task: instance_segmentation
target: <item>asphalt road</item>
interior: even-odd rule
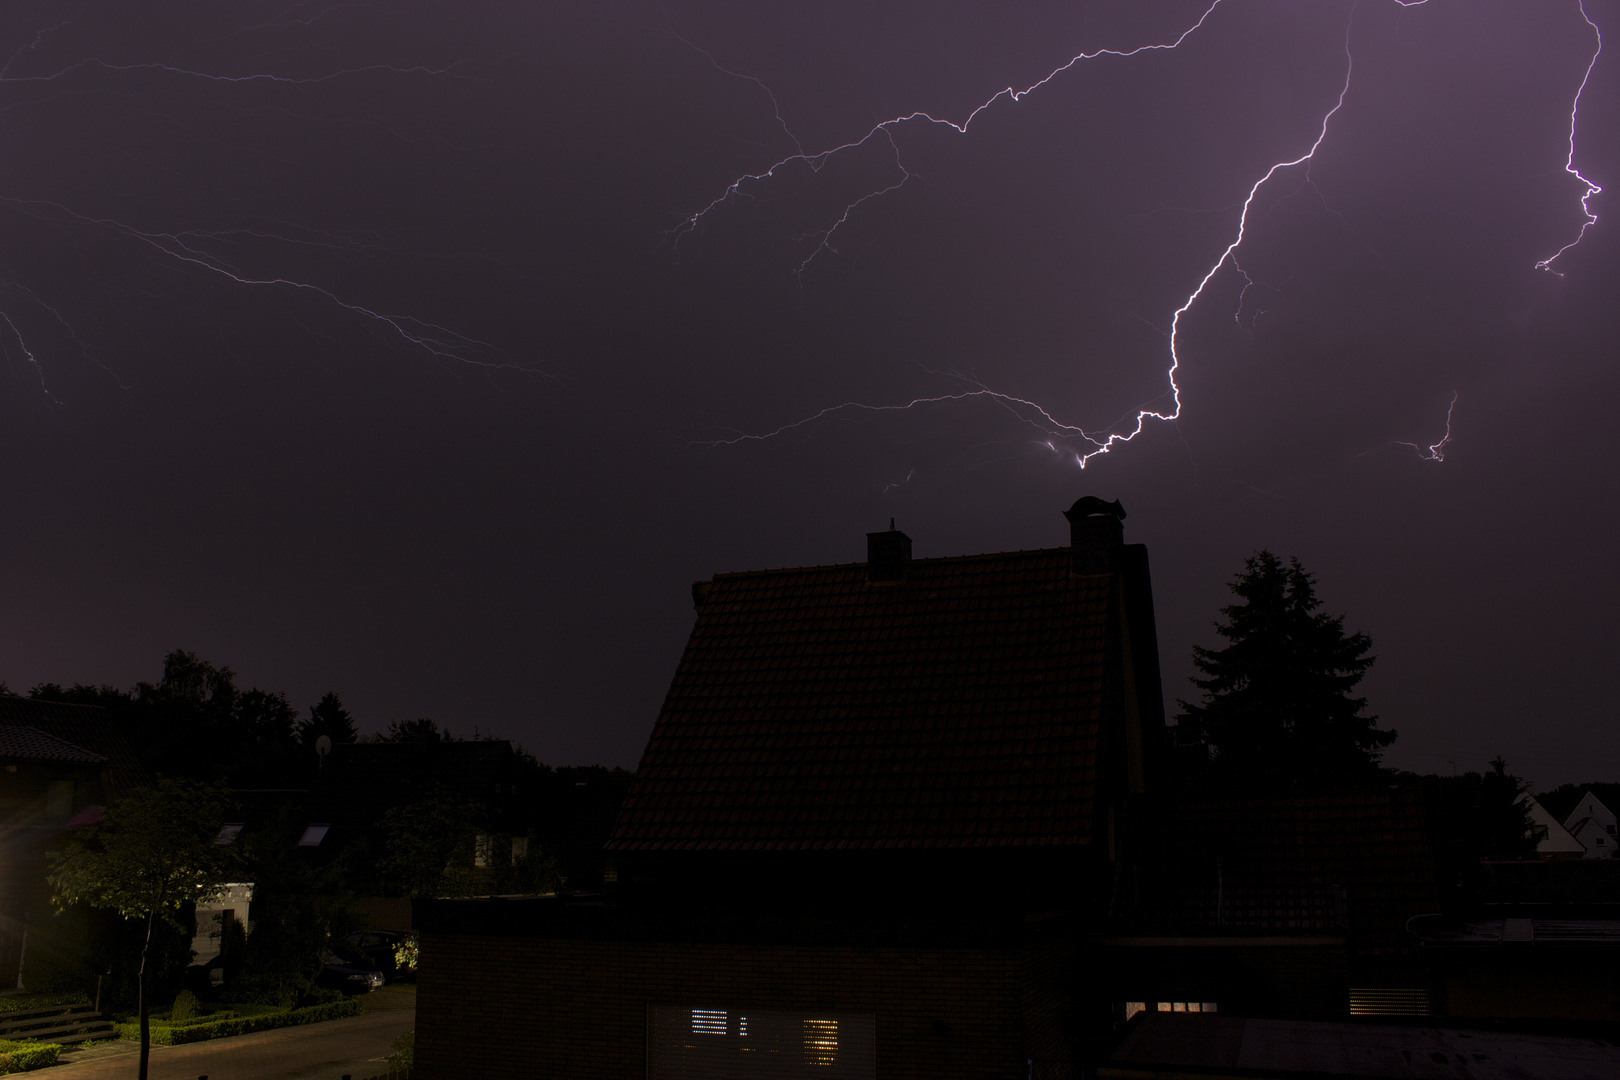
[[[356,1017],[175,1047],[152,1047],[150,1080],[252,1080],[337,1080],[345,1074],[360,1080],[385,1072],[392,1040],[415,1025],[415,987],[410,985],[388,986],[366,997],[366,1012]],[[138,1048],[133,1041],[119,1041],[63,1054],[61,1064],[48,1073],[58,1080],[131,1080],[136,1075]]]

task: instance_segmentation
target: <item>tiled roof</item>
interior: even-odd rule
[[[105,756],[88,751],[30,726],[9,724],[0,724],[0,758],[36,760],[95,765],[106,761]]]
[[[107,800],[115,801],[148,784],[150,780],[128,744],[105,710],[98,706],[69,704],[0,695],[0,724],[30,726],[82,749],[106,758],[102,775]]]
[[[1020,553],[913,561],[903,582],[868,584],[865,564],[721,575],[709,585],[698,619],[608,847],[612,851],[803,850],[1082,845],[1088,843],[1109,638],[1110,576],[1073,576],[1068,548]]]
[[[1407,949],[1406,920],[1438,909],[1433,859],[1421,791],[1414,789],[1373,789],[1306,795],[1162,803],[1135,808],[1129,832],[1126,875],[1116,896],[1114,922],[1117,930],[1187,931],[1245,925],[1286,931],[1348,928],[1358,948],[1378,953]]]

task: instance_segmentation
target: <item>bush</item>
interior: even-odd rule
[[[200,1010],[200,1004],[196,994],[189,990],[182,990],[176,997],[169,1013],[169,1020],[174,1023],[179,1023],[192,1019],[197,1016]]]
[[[221,1019],[190,1023],[179,1026],[154,1022],[151,1028],[151,1044],[156,1045],[178,1045],[359,1015],[364,1010],[360,998],[351,998],[327,1004],[288,1010],[278,1009],[250,1015],[233,1015]],[[139,1037],[138,1023],[126,1022],[116,1025],[120,1037],[134,1039]]]
[[[0,1073],[23,1072],[55,1065],[61,1048],[58,1044],[26,1041],[0,1040]]]
[[[390,1072],[409,1070],[414,1068],[414,1029],[403,1033],[394,1039],[391,1045],[395,1052],[387,1060],[388,1067]]]
[[[345,996],[340,990],[323,987],[315,987],[310,989],[298,1003],[299,1008],[329,1004],[344,1000]]]

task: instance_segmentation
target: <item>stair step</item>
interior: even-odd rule
[[[77,1043],[88,1043],[93,1040],[116,1040],[119,1032],[108,1023],[97,1023],[96,1027],[88,1028],[82,1031],[69,1031],[63,1035],[53,1035],[35,1036],[42,1043],[59,1043],[63,1046],[72,1046]]]
[[[35,1009],[0,1012],[0,1031],[34,1020],[66,1015],[96,1015],[92,1010],[92,1006],[87,1004],[61,1005]]]

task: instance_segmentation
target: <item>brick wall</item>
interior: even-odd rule
[[[878,1074],[882,1078],[1023,1080],[1031,1053],[1064,1054],[1060,1011],[1047,992],[1030,992],[1031,976],[1049,986],[1059,966],[1050,958],[1057,946],[1039,937],[1031,944],[1000,947],[862,947],[790,944],[710,944],[423,933],[418,995],[416,1056],[419,1080],[510,1080],[551,1077],[573,1080],[643,1080],[646,1076],[646,1011],[649,1004],[730,1008],[802,1008],[877,1014]]]

